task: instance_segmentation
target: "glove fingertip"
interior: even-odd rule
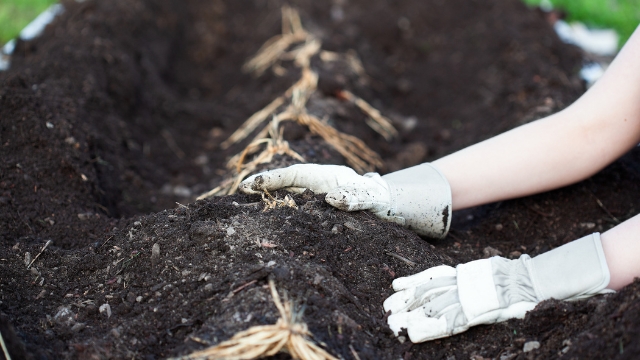
[[[450,266],[441,265],[439,266],[433,267],[416,274],[410,276],[398,278],[393,281],[392,285],[395,291],[403,290],[407,288],[414,287],[427,283],[432,280],[436,278],[445,277],[456,277],[456,269]]]
[[[336,189],[327,193],[325,197],[325,201],[331,205],[341,210],[346,211],[350,211],[350,205],[351,199],[349,195],[340,189]]]
[[[250,181],[245,180],[238,186],[238,190],[243,193],[248,194],[254,194],[258,192],[256,191],[254,191],[251,187],[252,182]]]
[[[383,307],[386,312],[391,311],[392,314],[398,314],[402,312],[406,312],[410,301],[413,296],[413,292],[407,294],[408,290],[403,291],[395,293],[387,298],[383,303]]]
[[[408,334],[410,339],[413,343],[419,343],[453,335],[448,329],[446,318],[443,316],[439,318],[431,318],[427,316],[421,311],[414,311],[407,325]]]
[[[395,336],[398,336],[402,329],[407,329],[409,320],[409,313],[400,313],[398,314],[394,314],[390,315],[387,319],[387,323],[390,329],[394,332]]]

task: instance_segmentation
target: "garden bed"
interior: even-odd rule
[[[455,337],[415,345],[397,340],[386,326],[381,302],[392,293],[391,280],[440,264],[454,265],[498,253],[513,258],[524,252],[533,256],[595,231],[604,231],[639,212],[640,152],[637,148],[593,178],[564,189],[455,213],[450,234],[444,240],[433,241],[364,213],[344,213],[327,206],[320,195],[307,193],[293,197],[298,208],[280,208],[264,211],[260,196],[231,195],[194,202],[196,196],[218,185],[227,174],[226,159],[242,150],[246,142],[223,150],[219,145],[252,114],[291,87],[301,74],[286,63],[283,75],[269,71],[259,78],[243,73],[240,66],[270,38],[280,32],[280,1],[115,1],[65,2],[66,11],[34,41],[17,43],[10,70],[0,75],[0,330],[13,358],[161,358],[182,355],[217,343],[253,325],[274,323],[279,316],[266,287],[269,278],[297,304],[306,304],[305,320],[314,336],[335,356],[366,359],[429,358],[635,358],[640,351],[640,282],[636,282],[618,293],[573,303],[545,301],[523,319],[474,328]],[[384,159],[384,173],[428,161],[566,107],[585,90],[578,76],[582,59],[579,50],[560,42],[542,14],[515,1],[350,1],[290,3],[300,11],[305,28],[321,39],[325,50],[356,53],[364,66],[367,82],[339,67],[312,62],[320,77],[318,96],[309,102],[340,131],[359,137]],[[284,139],[309,162],[345,164],[341,155],[299,126],[286,126]],[[359,95],[392,120],[400,135],[390,142],[366,125],[364,115],[335,94],[344,89]],[[524,354],[524,343],[539,342],[540,348]],[[272,167],[294,162],[280,156]]]

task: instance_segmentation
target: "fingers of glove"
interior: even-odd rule
[[[342,187],[334,189],[326,194],[325,201],[331,205],[343,211],[347,211],[370,210],[376,212],[388,212],[390,207],[390,194],[386,189],[376,183],[372,183],[373,187]]]
[[[456,269],[452,267],[444,265],[439,266],[433,267],[416,274],[406,277],[402,277],[394,280],[392,284],[395,291],[400,291],[408,288],[415,287],[426,284],[434,279],[442,277],[456,277]]]
[[[408,334],[412,342],[416,343],[433,340],[457,334],[468,330],[469,326],[460,304],[454,304],[445,309],[442,316],[435,318],[428,317],[423,308],[410,312],[415,314],[408,327]]]
[[[265,190],[270,191],[279,189],[292,187],[299,188],[307,188],[314,192],[319,193],[327,192],[343,183],[346,184],[358,182],[362,177],[356,173],[354,170],[344,166],[330,165],[304,164],[298,164],[285,168],[272,170],[250,176],[241,183],[239,187],[240,191],[247,193],[258,193]]]
[[[456,288],[455,277],[446,277],[432,280],[434,282],[440,279],[447,280],[441,282],[442,286],[436,286],[432,287],[430,283],[414,288],[410,288],[397,292],[386,299],[383,304],[385,311],[390,311],[394,314],[410,311],[419,307],[430,301],[436,297],[451,290]]]
[[[450,310],[452,306],[456,306],[461,309],[460,303],[458,295],[457,287],[451,287],[447,292],[441,293],[438,295],[425,302],[422,308],[426,316],[433,317],[440,317],[446,312]]]
[[[300,187],[288,187],[283,189],[285,190],[292,193],[299,194],[303,193],[308,188]]]
[[[415,291],[415,288],[410,288],[393,294],[386,299],[383,303],[383,307],[386,312],[391,311],[392,314],[398,314],[403,312],[407,312],[409,309],[417,300],[414,295]]]
[[[437,318],[432,318],[428,317],[419,309],[414,311],[390,315],[387,320],[389,326],[397,337],[402,329],[407,329],[410,338],[412,342],[416,343],[448,336],[449,332],[447,330],[447,321],[445,317]]]
[[[444,276],[435,278],[424,284],[417,286],[415,292],[415,296],[423,299],[431,298],[430,294],[439,294],[449,290],[453,287],[457,285],[457,280],[455,276]]]

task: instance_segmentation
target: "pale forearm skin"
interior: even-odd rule
[[[602,234],[601,237],[603,248],[611,276],[610,282],[608,288],[614,290],[618,290],[632,282],[636,277],[640,277],[640,215],[637,215]]]
[[[575,103],[561,112],[522,126],[432,162],[447,177],[452,189],[453,209],[457,210],[492,202],[524,196],[551,190],[581,181],[593,175],[628,151],[640,142],[640,28],[634,34],[600,80]]]

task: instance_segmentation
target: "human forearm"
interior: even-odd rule
[[[638,29],[601,79],[572,106],[556,114],[520,127],[442,158],[432,163],[444,173],[452,188],[454,210],[506,199],[524,196],[553,189],[577,182],[594,174],[623,154],[640,141],[640,64],[640,31]]]
[[[602,234],[601,236],[603,248],[611,276],[610,282],[608,288],[613,290],[617,290],[631,283],[633,279],[640,276],[640,214],[622,223]]]
[[[615,158],[594,159],[590,146],[591,141],[582,136],[568,135],[577,132],[571,128],[576,126],[568,110],[520,127],[437,160],[433,164],[441,170],[451,185],[454,211],[482,204],[539,193],[579,181],[593,174]]]

